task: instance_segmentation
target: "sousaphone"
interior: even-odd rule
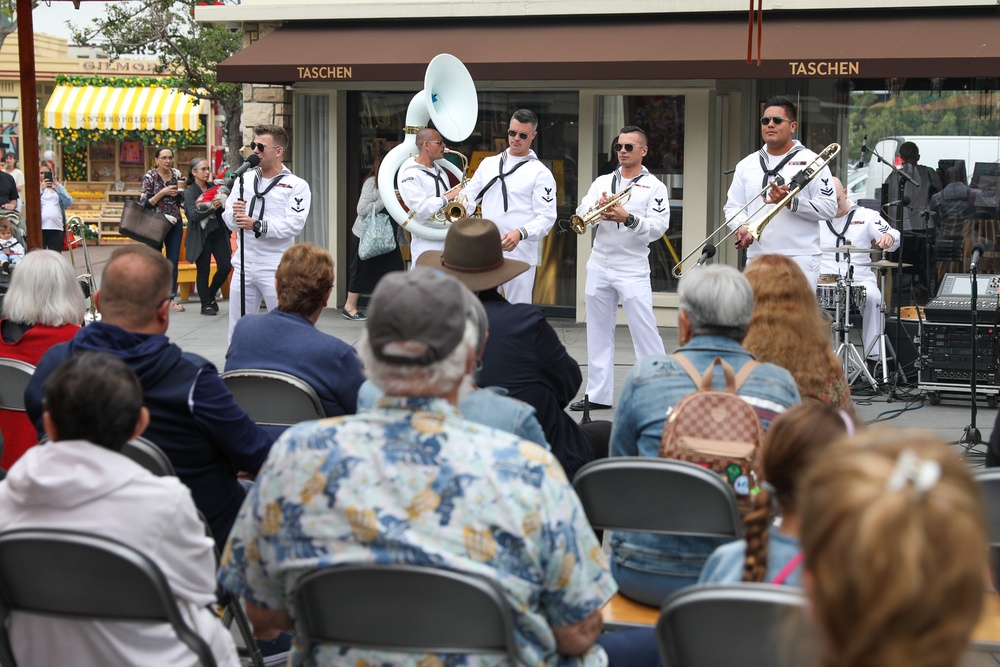
[[[395,187],[396,175],[405,161],[417,156],[416,133],[431,121],[439,132],[451,142],[462,142],[472,133],[478,118],[478,100],[475,85],[467,69],[459,59],[449,54],[439,54],[431,60],[425,72],[424,89],[411,98],[406,115],[404,141],[392,149],[383,159],[377,181],[378,189],[387,212],[402,226],[412,233],[429,240],[444,240],[450,222],[432,219],[419,219],[406,211],[397,199]],[[461,181],[465,175],[459,168],[445,158],[435,162]],[[404,197],[404,202],[411,210],[414,205]]]

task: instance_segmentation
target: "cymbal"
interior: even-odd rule
[[[914,266],[913,264],[903,263],[901,265],[896,262],[889,260],[884,259],[876,261],[860,263],[856,263],[853,265],[858,266],[880,268],[884,268],[888,269],[900,267],[905,268]]]
[[[870,253],[880,251],[877,249],[860,247],[847,244],[841,246],[829,248],[820,248],[821,252],[828,253]]]

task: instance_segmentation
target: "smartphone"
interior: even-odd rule
[[[53,178],[53,175],[51,171],[44,171],[43,174],[43,179],[52,182]]]

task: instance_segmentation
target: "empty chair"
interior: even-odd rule
[[[352,565],[322,569],[303,576],[297,583],[294,606],[299,637],[306,646],[320,643],[397,652],[505,654],[516,664],[521,663],[514,633],[513,616],[502,588],[486,578],[458,572],[411,565]]]
[[[150,441],[140,436],[126,443],[121,453],[153,474],[159,476],[177,476],[169,459],[161,449]]]
[[[34,372],[35,367],[25,362],[12,359],[0,358],[0,409],[25,412],[24,391]]]
[[[227,371],[221,374],[221,378],[238,403],[259,426],[289,426],[305,421],[324,418],[325,414],[321,402],[314,389],[307,383],[299,378],[283,372],[259,369]]]
[[[656,630],[663,667],[730,667],[737,664],[741,667],[790,667],[809,663],[801,661],[800,650],[807,645],[801,630],[811,628],[804,620],[807,601],[801,590],[793,587],[766,584],[744,583],[696,585],[684,588],[671,595],[664,604]],[[803,621],[799,627],[794,624],[799,620]]]
[[[134,621],[169,624],[183,643],[194,653],[204,667],[213,667],[217,664],[208,643],[190,628],[182,617],[166,578],[154,562],[136,550],[115,540],[71,531],[25,529],[0,533],[0,649],[0,661],[7,667],[15,667],[8,629],[10,611],[22,611],[80,620]]]

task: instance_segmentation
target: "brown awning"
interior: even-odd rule
[[[433,21],[302,24],[288,24],[218,64],[219,80],[248,83],[421,81],[427,64],[436,54],[448,51],[463,61],[475,80],[509,81],[793,78],[990,77],[1000,74],[1000,17],[994,12],[957,10],[962,16],[866,16],[855,12],[848,16],[819,11],[804,15],[764,13],[762,65],[747,64],[747,15],[683,16],[650,15],[641,21],[545,20],[517,17],[462,24]]]

